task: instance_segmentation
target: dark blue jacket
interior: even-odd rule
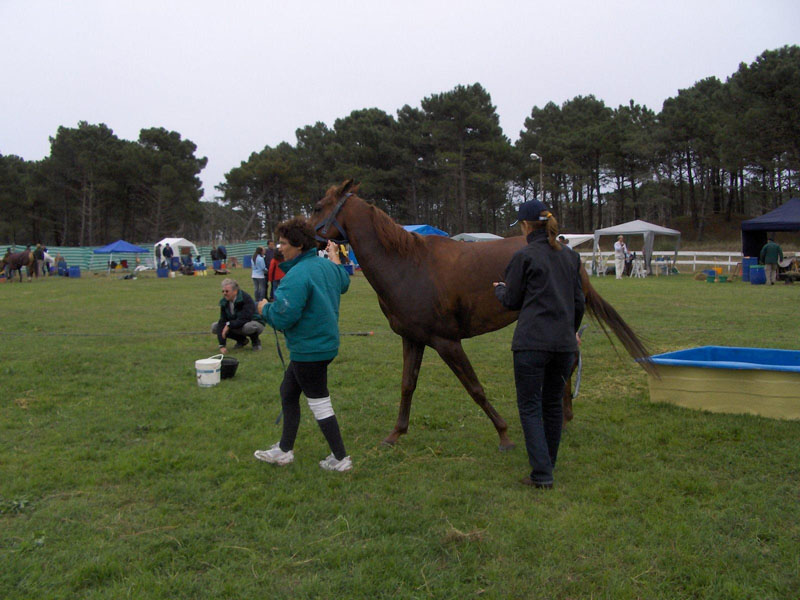
[[[559,252],[550,246],[545,230],[536,230],[527,237],[528,245],[514,254],[505,272],[505,284],[495,287],[496,296],[508,309],[520,311],[512,343],[512,350],[538,350],[560,352],[573,352],[577,350],[577,341],[575,335],[579,328],[584,314],[585,302],[580,276],[581,259],[577,253],[564,245]]]

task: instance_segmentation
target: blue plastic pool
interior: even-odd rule
[[[800,373],[800,351],[756,348],[713,346],[705,346],[656,355],[652,357],[654,364],[665,365],[723,369],[752,369],[795,372]]]
[[[686,407],[716,412],[752,414],[781,419],[800,419],[800,351],[774,349],[707,346],[661,354],[652,357],[653,362],[658,366],[660,377],[649,376],[650,399],[655,402],[666,402]]]

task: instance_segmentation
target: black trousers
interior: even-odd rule
[[[293,449],[300,421],[300,406],[299,402],[301,393],[305,395],[307,399],[317,399],[329,397],[329,391],[327,385],[327,367],[333,360],[306,362],[290,361],[285,373],[280,390],[284,420],[280,448],[285,452]],[[346,452],[336,417],[332,415],[317,422],[330,447],[331,451],[338,460],[345,458]]]

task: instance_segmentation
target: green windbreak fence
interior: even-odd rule
[[[120,264],[124,259],[130,268],[134,268],[138,257],[140,264],[153,268],[155,263],[154,243],[134,244],[152,250],[148,253],[132,253],[94,254],[95,247],[78,247],[48,246],[47,251],[55,259],[59,254],[63,256],[68,266],[79,266],[82,271],[99,271],[107,269],[110,259]],[[265,241],[254,240],[238,243],[224,244],[229,258],[236,257],[241,267],[244,263],[245,257],[251,257],[258,246],[267,246]],[[210,253],[212,246],[197,246],[199,252],[206,264],[211,265]],[[4,247],[0,245],[0,249],[10,248],[11,252],[19,252],[25,250],[25,246],[17,245],[8,245]]]

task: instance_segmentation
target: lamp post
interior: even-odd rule
[[[541,201],[544,202],[543,176],[543,166],[542,157],[535,153],[531,153],[529,157],[533,160],[538,160],[540,164],[539,174],[540,186]]]

